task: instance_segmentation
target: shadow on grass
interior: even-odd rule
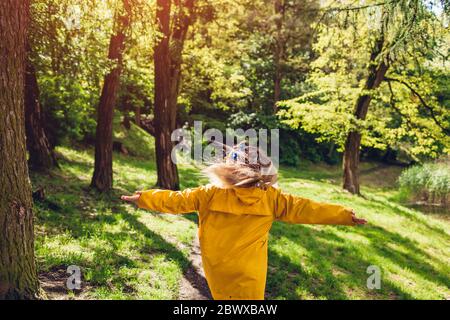
[[[408,208],[401,204],[384,200],[378,199],[380,198],[370,196],[368,199],[369,200],[377,205],[381,208],[389,208],[393,213],[398,214],[415,222],[419,225],[425,227],[430,231],[438,234],[442,237],[444,242],[450,242],[450,235],[445,232],[442,228],[435,227],[430,225],[426,219],[422,219],[420,218],[423,213],[419,211],[413,212],[415,209]]]
[[[371,291],[366,288],[366,282],[369,275],[366,272],[367,267],[377,263],[373,261],[368,261],[362,257],[364,249],[344,242],[349,240],[339,237],[331,231],[314,229],[306,226],[275,223],[271,231],[272,242],[280,241],[285,238],[305,248],[307,253],[305,258],[300,256],[299,260],[307,260],[302,262],[294,261],[287,255],[281,254],[269,244],[269,268],[267,292],[269,297],[280,297],[290,299],[297,299],[302,296],[294,291],[307,292],[316,297],[331,299],[349,299],[349,290],[362,290],[369,296],[381,298],[389,298],[412,299],[413,297],[395,284],[389,281],[382,280],[382,289]],[[449,277],[428,263],[433,258],[417,247],[412,241],[397,234],[376,226],[369,226],[361,228],[354,228],[350,231],[370,240],[370,249],[373,254],[389,260],[401,268],[412,272],[434,283],[439,283],[446,287],[450,286]],[[401,247],[404,252],[389,247],[390,242]],[[304,264],[308,266],[306,272]]]
[[[210,294],[206,280],[201,274],[197,272],[196,268],[192,265],[191,261],[180,252],[177,247],[169,243],[163,238],[159,235],[148,229],[146,225],[139,221],[136,216],[130,215],[126,215],[125,219],[135,230],[139,230],[144,236],[152,239],[156,245],[156,247],[161,249],[161,252],[165,253],[168,259],[176,261],[178,265],[182,268],[185,279],[189,281],[192,286],[198,290],[203,296],[211,298],[211,294]],[[153,246],[150,250],[156,250]]]
[[[371,227],[360,228],[356,228],[352,231],[369,239],[371,244],[370,247],[379,255],[394,262],[403,269],[407,269],[434,283],[439,283],[446,287],[450,287],[450,279],[449,275],[443,273],[431,265],[428,261],[432,261],[434,259],[430,255],[421,249],[411,240],[396,233],[391,232],[379,226],[369,226]],[[401,250],[396,250],[388,246],[393,243],[401,248]],[[433,261],[438,265],[445,268],[445,264],[439,261]]]

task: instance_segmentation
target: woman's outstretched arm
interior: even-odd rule
[[[276,219],[282,221],[290,223],[309,224],[321,224],[344,225],[359,225],[366,224],[367,220],[356,218],[356,217],[352,209],[340,205],[317,202],[309,199],[294,196],[289,194],[280,193],[278,195],[277,200]]]
[[[144,191],[139,191],[131,196],[122,196],[121,199],[125,201],[133,202],[140,208],[167,213],[171,213],[175,214],[180,213],[189,213],[199,210],[200,202],[205,200],[207,193],[207,187],[197,187],[199,188],[187,189],[183,191],[176,191],[155,189]]]

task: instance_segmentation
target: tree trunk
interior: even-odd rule
[[[347,139],[345,145],[345,149],[343,158],[344,180],[343,184],[343,188],[347,190],[353,194],[360,194],[359,174],[358,170],[359,166],[359,152],[360,148],[361,134],[353,131],[348,134]]]
[[[359,171],[361,133],[357,131],[350,131],[347,137],[345,145],[345,149],[343,157],[343,188],[354,194],[360,194]],[[372,50],[369,69],[369,74],[363,89],[364,92],[378,88],[384,77],[388,69],[388,65],[383,61],[377,64],[376,61],[383,49],[384,38],[380,37]],[[354,115],[356,119],[364,120],[366,117],[372,96],[370,94],[361,94],[356,102]]]
[[[114,105],[115,106],[120,83],[120,77],[122,66],[123,51],[125,46],[126,32],[130,23],[131,8],[129,0],[123,0],[123,13],[116,13],[117,20],[116,23],[117,32],[111,37],[110,41],[108,58],[117,64],[105,77],[102,91],[98,108],[95,149],[95,163],[93,176],[91,186],[102,192],[109,191],[112,187],[113,182],[112,157],[113,146],[112,141]]]
[[[141,125],[141,109],[142,108],[138,107],[133,108],[135,109],[135,124],[140,127]]]
[[[279,65],[276,65],[276,68],[274,78],[274,98],[273,109],[273,113],[276,114],[278,110],[277,103],[280,99],[281,93],[281,88],[282,74],[280,70],[279,69]]]
[[[31,186],[29,181],[26,152],[24,104],[25,45],[28,21],[29,1],[1,0],[0,6],[0,140],[0,299],[34,299],[40,297],[40,291],[36,268],[34,253],[33,213],[32,209]]]
[[[285,48],[286,44],[283,35],[283,24],[285,12],[285,4],[284,0],[274,0],[274,11],[277,16],[275,21],[276,29],[276,39],[273,57],[274,57],[274,64],[275,68],[274,75],[274,92],[273,113],[275,114],[277,111],[277,107],[276,103],[280,100],[281,94],[281,84],[283,76],[282,69],[282,62],[284,58],[285,52]]]
[[[193,0],[187,0],[176,4],[184,8],[178,8],[174,17],[173,30],[170,30],[170,18],[172,1],[162,0],[157,0],[157,5],[156,24],[162,37],[155,46],[154,55],[155,77],[155,115],[154,119],[155,129],[155,143],[158,179],[157,186],[161,188],[175,190],[179,189],[179,181],[178,172],[176,164],[172,161],[171,154],[174,144],[171,140],[171,134],[176,128],[177,102],[181,73],[181,62],[183,46],[188,28],[192,21]]]
[[[37,170],[46,170],[58,165],[57,161],[44,129],[44,121],[40,103],[39,100],[39,90],[35,71],[34,67],[29,59],[27,59],[25,77],[25,116],[26,138],[27,147],[29,154],[29,158],[28,163],[31,168]]]

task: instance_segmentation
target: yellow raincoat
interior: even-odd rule
[[[270,187],[265,190],[258,188],[243,188],[223,189],[209,185],[183,191],[155,190],[143,191],[137,203],[138,207],[161,212],[178,214],[196,211],[199,213],[199,235],[203,265],[205,273],[213,298],[218,300],[233,299],[264,299],[267,269],[267,262],[268,234],[274,220],[278,220],[290,223],[315,224],[353,225],[351,211],[352,210],[338,205],[321,203],[283,193],[278,189]]]

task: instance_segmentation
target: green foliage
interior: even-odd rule
[[[448,133],[450,124],[448,116],[448,87],[442,86],[444,70],[448,69],[448,63],[442,54],[447,45],[440,40],[448,38],[448,31],[442,26],[444,22],[420,1],[395,1],[380,5],[368,4],[366,8],[355,10],[346,10],[345,6],[317,25],[318,38],[314,45],[315,59],[305,84],[305,92],[298,97],[281,103],[282,109],[279,113],[284,123],[294,128],[300,127],[318,136],[318,141],[334,141],[342,151],[349,130],[355,130],[362,133],[362,146],[383,150],[388,147],[405,152],[416,160],[437,157],[448,152],[450,144]],[[369,66],[385,60],[389,67],[386,77],[378,89],[367,92],[363,90],[367,79]],[[353,114],[358,96],[368,93],[372,99],[366,120],[357,120]],[[373,59],[371,55],[374,44],[382,38],[383,48],[380,54]]]
[[[203,39],[198,35],[187,44],[186,51],[188,53],[183,56],[186,67],[183,71],[185,75],[183,83],[183,90],[179,100],[179,104],[188,110],[199,113],[208,109],[218,110],[229,110],[245,106],[245,101],[251,93],[244,85],[244,79],[238,67],[227,62],[227,57],[216,48],[212,48],[202,43]]]
[[[97,104],[97,96],[94,92],[93,88],[83,85],[64,76],[50,75],[42,75],[38,78],[41,93],[40,97],[40,101],[43,108],[46,121],[45,122],[49,136],[53,145],[58,145],[70,141],[81,141],[86,136],[95,136],[95,128],[96,124],[93,106]]]
[[[228,0],[205,0],[198,3],[195,22],[190,29],[184,46],[178,102],[179,106],[178,123],[182,125],[198,120],[204,121],[204,128],[249,127],[279,127],[287,140],[282,145],[282,163],[295,165],[304,158],[314,161],[337,162],[348,131],[355,128],[363,134],[362,147],[383,150],[388,148],[417,161],[436,157],[449,151],[449,114],[448,39],[449,35],[435,2],[425,4],[421,1],[405,0],[379,4],[371,0],[360,7],[351,1],[325,2],[316,0],[275,2],[271,0],[244,1]],[[31,4],[30,57],[37,70],[43,108],[53,145],[73,140],[93,141],[95,114],[104,75],[113,67],[107,56],[114,12],[120,1],[38,0]],[[155,3],[137,0],[133,2],[132,25],[128,35],[116,113],[131,119],[137,113],[151,116],[153,109],[153,45],[158,36],[154,25]],[[387,78],[372,94],[370,111],[365,121],[354,120],[353,108],[367,76],[372,46],[382,33],[385,39],[383,51],[375,62],[385,59],[391,63]],[[281,82],[280,98],[285,100],[279,113],[282,123],[273,117],[275,78],[278,74]]]
[[[135,116],[136,111],[140,111],[141,114],[149,113],[151,111],[153,102],[153,91],[152,70],[147,64],[145,67],[141,66],[134,60],[130,60],[126,62],[126,66],[121,77],[121,87],[119,92],[118,105],[118,109],[125,115],[129,117]]]
[[[277,120],[275,116],[254,112],[250,113],[246,113],[243,111],[239,111],[229,116],[228,122],[230,128],[241,128],[245,130],[252,128],[258,129],[263,128],[269,129],[278,128],[277,124]]]
[[[406,155],[409,160],[421,161],[449,152],[450,136],[446,132],[449,126],[450,84],[448,73],[448,29],[444,28],[445,15],[439,16],[434,2],[425,4],[421,1],[403,0],[380,4],[370,0],[359,8],[351,1],[331,2],[315,1],[280,1],[284,8],[275,9],[273,0],[242,1],[230,0],[205,0],[198,3],[197,18],[187,36],[183,52],[182,79],[180,86],[178,125],[191,124],[196,120],[204,121],[204,129],[217,128],[223,131],[229,126],[235,128],[280,128],[283,139],[281,146],[281,163],[295,166],[305,159],[315,162],[337,163],[348,131],[354,128],[363,133],[362,147],[372,150],[393,150],[393,154]],[[33,0],[30,37],[31,57],[36,68],[41,91],[41,99],[52,143],[57,145],[72,140],[92,141],[94,137],[95,113],[104,75],[113,67],[107,56],[114,11],[120,1]],[[153,46],[157,36],[154,24],[155,5],[153,1],[134,1],[132,26],[128,35],[116,115],[131,118],[138,112],[151,117],[153,110]],[[387,78],[378,89],[373,91],[370,110],[365,121],[354,120],[354,106],[366,79],[372,45],[383,32],[385,39],[383,51],[375,62],[385,58],[391,63]],[[277,118],[273,116],[274,78],[278,71],[281,76],[281,99],[285,99]],[[119,126],[115,134],[126,135]],[[148,155],[151,150],[145,150],[140,156]]]
[[[107,47],[109,39],[109,32],[112,27],[111,16],[112,12],[111,1],[92,1],[64,0],[58,1],[38,0],[31,3],[31,25],[29,35],[29,56],[37,71],[37,77],[40,89],[40,99],[46,119],[46,123],[52,143],[58,145],[71,141],[91,140],[95,135],[95,109],[98,103],[101,84],[104,75],[110,68],[107,57]]]
[[[183,53],[182,82],[178,103],[182,113],[181,117],[183,121],[192,122],[188,118],[200,115],[204,115],[223,122],[229,114],[247,106],[247,100],[251,97],[252,93],[248,87],[240,63],[239,58],[245,48],[238,40],[237,36],[239,32],[236,16],[240,14],[243,6],[234,0],[227,0],[218,2],[208,1],[199,5],[199,10],[209,9],[205,16],[200,16],[190,30],[191,35],[186,41]]]
[[[339,154],[333,143],[316,143],[317,136],[301,129],[294,130],[279,121],[275,115],[267,115],[260,113],[247,113],[240,111],[231,115],[227,122],[229,127],[234,129],[239,128],[246,130],[251,128],[258,129],[279,129],[280,138],[280,164],[291,166],[297,166],[303,161],[307,161],[318,162],[323,161],[329,164],[335,164],[339,162]]]
[[[301,155],[299,151],[300,150],[300,146],[296,139],[294,139],[287,134],[280,134],[283,142],[280,146],[280,164],[295,167],[301,163],[302,159]],[[303,158],[304,160],[309,158]],[[308,159],[311,160],[313,159]]]
[[[31,26],[29,34],[30,54],[34,64],[41,74],[51,73],[56,75],[69,77],[78,82],[99,88],[100,81],[109,68],[107,56],[109,34],[112,29],[112,18],[115,0],[102,1],[96,0],[91,1],[69,0],[37,0],[32,2],[31,9]]]
[[[251,90],[252,95],[248,100],[250,108],[265,113],[273,114],[274,98],[274,77],[279,76],[281,83],[281,90],[279,99],[288,99],[301,94],[301,85],[310,69],[309,63],[311,58],[314,33],[312,22],[320,17],[319,9],[320,1],[315,0],[301,1],[287,1],[257,0],[257,1],[244,1],[244,14],[234,16],[239,21],[241,31],[238,36],[242,54],[239,56],[242,72],[246,79],[246,86]]]
[[[432,204],[439,203],[443,205],[449,205],[450,197],[450,159],[448,158],[435,162],[425,163],[421,165],[416,165],[402,172],[402,174],[399,178],[399,182],[400,186],[411,198],[421,200]]]
[[[153,7],[154,4],[150,2],[133,0],[132,21],[131,29],[128,36],[124,54],[123,63],[124,64],[121,76],[121,84],[119,92],[118,107],[125,116],[133,116],[135,112],[139,110],[141,114],[150,113],[152,108],[154,88],[153,77],[154,72],[152,59],[153,51],[154,33],[152,20],[154,12]]]

